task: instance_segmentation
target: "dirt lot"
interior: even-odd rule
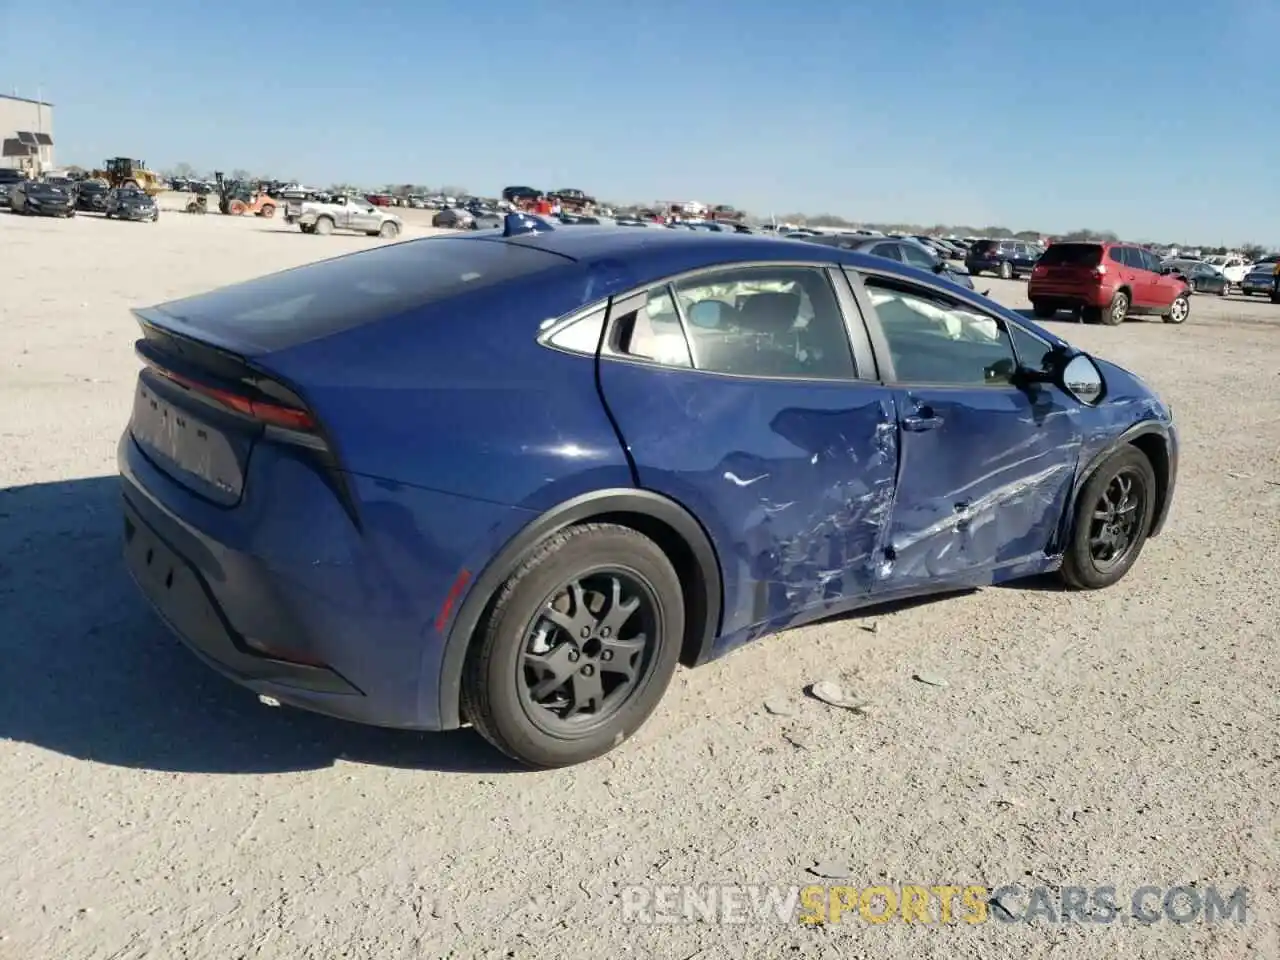
[[[305,237],[277,222],[168,214],[156,225],[0,218],[0,532],[0,778],[5,796],[0,848],[0,958],[411,958],[440,956],[775,957],[1212,957],[1280,957],[1280,778],[1277,774],[1280,503],[1280,306],[1201,296],[1186,326],[1137,321],[1117,329],[1058,325],[1068,337],[1140,372],[1172,402],[1185,447],[1171,524],[1123,585],[1091,596],[1032,587],[991,590],[827,623],[768,639],[698,672],[681,672],[654,720],[614,756],[581,768],[538,774],[509,772],[471,732],[432,736],[376,731],[261,705],[183,651],[144,607],[119,563],[114,451],[132,399],[134,324],[126,309],[378,243],[365,237]],[[644,925],[624,922],[621,898],[628,884],[809,884],[814,862],[842,866],[850,884],[1114,885],[1121,912],[1114,924],[871,925],[856,917],[815,929],[781,923]],[[1145,885],[1250,888],[1248,923],[1137,924],[1123,905]],[[865,715],[835,710],[800,694],[807,682],[840,679],[871,704]],[[1020,283],[980,282],[1006,303],[1026,307]],[[774,697],[790,700],[790,716],[765,710]],[[945,688],[912,680],[922,671],[949,681]]]

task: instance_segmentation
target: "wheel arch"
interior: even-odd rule
[[[461,688],[466,656],[481,623],[503,583],[537,545],[562,529],[589,522],[607,522],[630,527],[656,541],[671,561],[685,589],[686,625],[679,662],[693,667],[709,659],[722,616],[723,587],[720,563],[710,536],[692,514],[675,501],[651,491],[621,488],[591,492],[571,499],[541,514],[512,538],[487,565],[465,597],[446,637],[439,678],[439,717],[441,729],[455,729],[461,725]]]
[[[1059,541],[1065,543],[1077,508],[1079,496],[1084,486],[1101,465],[1118,450],[1126,446],[1136,447],[1150,462],[1156,478],[1156,503],[1148,536],[1153,539],[1161,532],[1170,507],[1172,491],[1176,476],[1176,449],[1171,441],[1167,425],[1159,421],[1148,420],[1133,425],[1100,450],[1096,452],[1077,476],[1059,535]]]

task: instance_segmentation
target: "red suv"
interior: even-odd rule
[[[1164,269],[1156,255],[1135,245],[1109,242],[1056,242],[1049,247],[1034,266],[1028,286],[1028,295],[1037,318],[1047,318],[1064,309],[1080,312],[1085,322],[1118,325],[1131,315],[1159,315],[1168,323],[1183,323],[1190,314],[1190,289],[1185,279]]]

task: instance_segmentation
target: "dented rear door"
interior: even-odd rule
[[[677,282],[613,304],[599,363],[599,386],[633,462],[639,485],[682,503],[703,523],[714,543],[724,576],[723,650],[754,635],[751,626],[775,626],[867,599],[897,470],[896,431],[891,389],[854,374],[848,344],[827,342],[828,349],[846,351],[848,376],[840,379],[829,365],[818,376],[786,375],[784,366],[759,376],[766,353],[777,350],[785,361],[789,345],[806,336],[787,327],[786,317],[770,335],[770,318],[743,306],[750,293],[720,292],[717,324],[693,330],[684,314],[695,311]],[[828,318],[836,294],[824,269],[803,276]],[[715,286],[708,280],[687,282],[682,289],[703,294]]]

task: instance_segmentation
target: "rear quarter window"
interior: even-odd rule
[[[416,309],[463,293],[530,276],[566,264],[564,257],[518,244],[469,239],[433,238],[402,243],[307,265],[158,306],[159,310],[178,321],[192,325],[194,334],[204,329],[267,351],[284,349]]]

